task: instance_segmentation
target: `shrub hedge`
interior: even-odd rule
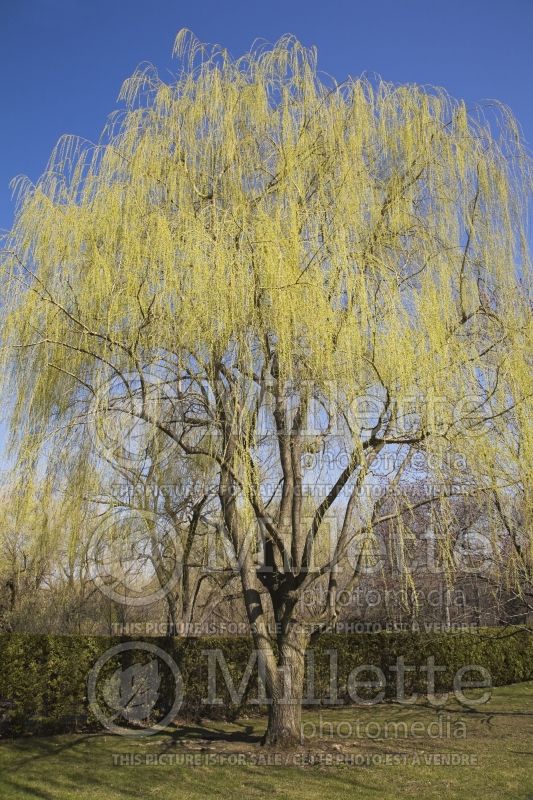
[[[87,678],[96,661],[111,647],[130,641],[154,643],[171,657],[179,669],[183,680],[184,694],[179,716],[191,718],[235,717],[244,710],[249,713],[257,709],[257,664],[244,696],[238,704],[233,703],[217,664],[217,695],[223,703],[208,706],[208,658],[204,651],[218,650],[225,661],[235,687],[239,685],[253,651],[251,639],[243,637],[146,638],[7,634],[0,634],[0,736],[99,728],[99,722],[93,715],[88,701]],[[527,630],[515,628],[479,628],[474,633],[454,630],[445,633],[385,632],[362,634],[324,634],[308,651],[308,681],[311,680],[309,664],[313,664],[314,688],[306,699],[324,703],[331,702],[330,679],[332,665],[336,661],[339,702],[350,702],[347,679],[354,668],[369,665],[380,668],[386,680],[385,699],[392,699],[396,692],[397,658],[403,657],[405,665],[415,668],[405,671],[405,694],[427,692],[427,659],[433,657],[435,666],[443,668],[435,671],[435,692],[452,691],[454,677],[459,669],[468,665],[479,665],[489,671],[493,686],[533,680],[533,638]],[[171,706],[174,682],[168,669],[159,687],[156,710]],[[147,659],[130,650],[120,655],[120,669]],[[357,680],[376,680],[374,675],[362,671]]]

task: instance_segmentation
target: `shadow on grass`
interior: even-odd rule
[[[16,748],[23,754],[25,750],[31,753],[28,758],[22,760],[11,767],[4,767],[4,772],[15,772],[29,763],[49,758],[73,749],[86,742],[94,738],[96,734],[83,736],[78,734],[74,740],[59,744],[55,739],[50,740],[39,738],[38,740],[31,737],[16,740]]]
[[[235,721],[231,724],[239,730],[226,730],[209,726],[209,724],[182,723],[163,736],[168,735],[174,744],[178,744],[183,740],[195,739],[201,741],[249,744],[258,744],[261,742],[263,735],[256,732],[253,725],[242,723]]]

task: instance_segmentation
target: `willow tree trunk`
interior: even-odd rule
[[[301,740],[301,719],[306,650],[309,643],[309,635],[300,625],[293,625],[280,637],[278,661],[276,669],[267,672],[267,688],[270,704],[267,730],[262,744],[284,748],[296,746]]]

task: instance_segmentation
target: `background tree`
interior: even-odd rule
[[[224,49],[204,47],[186,31],[178,34],[179,73],[170,84],[160,80],[153,67],[142,67],[124,85],[120,97],[124,105],[110,119],[97,146],[64,137],[36,187],[21,181],[16,221],[5,247],[3,348],[13,439],[23,469],[45,469],[51,434],[66,427],[83,441],[103,382],[115,381],[125,391],[131,414],[149,424],[182,456],[209,459],[217,466],[217,504],[236,557],[244,601],[257,649],[264,659],[271,702],[267,742],[290,743],[298,739],[305,651],[311,638],[337,619],[337,565],[348,556],[355,532],[372,528],[372,481],[390,482],[409,472],[413,449],[423,450],[428,497],[439,501],[439,525],[445,532],[451,511],[445,499],[453,492],[511,491],[519,484],[531,498],[531,435],[526,432],[526,401],[531,395],[530,261],[527,244],[525,203],[530,187],[530,165],[511,114],[499,105],[490,123],[441,90],[349,79],[339,85],[318,75],[315,54],[289,36],[234,61]],[[326,603],[309,627],[298,613],[298,600],[322,575],[327,575]],[[468,465],[468,480],[451,486],[447,455],[460,453]],[[335,503],[341,521],[331,546],[325,546],[326,518]],[[401,544],[407,528],[399,508],[394,519],[395,535]],[[98,413],[108,414],[115,406],[112,394]],[[317,457],[311,470],[301,466],[310,454]],[[262,542],[262,557],[254,557],[254,540]],[[357,575],[365,546],[351,566]]]
[[[218,506],[216,502],[216,479],[211,463],[174,454],[169,463],[163,464],[158,461],[159,451],[150,440],[142,458],[126,463],[108,461],[107,468],[89,472],[98,482],[87,486],[85,474],[75,489],[84,485],[84,492],[94,517],[102,519],[101,530],[96,529],[87,545],[86,557],[89,561],[98,559],[98,550],[109,568],[103,563],[99,580],[108,580],[113,587],[113,595],[122,596],[122,603],[137,610],[143,597],[161,597],[166,606],[166,625],[169,633],[185,630],[195,622],[200,623],[203,615],[224,596],[224,587],[233,576],[209,569],[210,544],[218,529]],[[107,416],[111,419],[117,415],[108,411]],[[128,574],[119,575],[124,566]],[[137,551],[138,557],[131,557]]]

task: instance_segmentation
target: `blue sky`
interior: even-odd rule
[[[529,143],[533,141],[532,77],[533,0],[380,0],[374,3],[351,0],[323,2],[296,0],[261,2],[228,0],[53,0],[0,0],[0,57],[2,64],[2,111],[0,131],[0,228],[9,228],[13,216],[9,180],[21,172],[35,180],[43,170],[52,147],[62,133],[74,133],[90,139],[97,137],[108,113],[116,107],[116,97],[121,84],[140,61],[150,60],[163,72],[172,67],[171,52],[176,32],[183,27],[191,28],[201,40],[221,43],[237,55],[248,49],[256,36],[272,40],[290,31],[304,43],[319,46],[319,66],[339,79],[366,71],[377,72],[389,81],[439,84],[470,103],[485,98],[497,98],[510,105],[519,120]]]
[[[414,82],[440,85],[471,103],[486,98],[497,98],[511,106],[530,145],[533,141],[532,79],[533,75],[533,0],[379,0],[373,3],[360,0],[271,0],[267,2],[229,0],[0,0],[0,55],[2,82],[0,130],[0,230],[11,227],[13,209],[9,181],[20,173],[36,180],[43,170],[54,144],[63,132],[96,139],[108,115],[115,107],[120,84],[142,60],[154,62],[163,74],[172,67],[171,52],[176,32],[187,26],[203,41],[220,43],[238,56],[258,37],[273,41],[284,33],[294,33],[305,45],[318,45],[320,68],[339,79],[369,71],[395,82]],[[0,421],[0,451],[5,430]]]

